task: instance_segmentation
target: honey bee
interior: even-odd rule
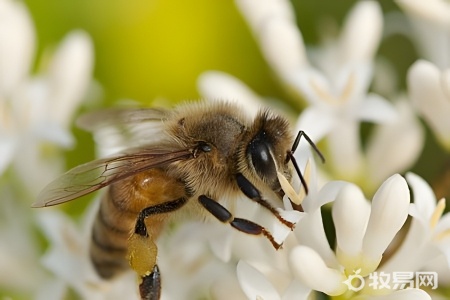
[[[287,119],[264,108],[252,119],[242,113],[242,108],[227,102],[197,102],[183,104],[171,110],[157,109],[139,109],[117,110],[93,113],[81,119],[81,126],[93,131],[104,125],[121,127],[130,138],[130,144],[135,146],[113,157],[99,159],[73,168],[46,186],[32,206],[41,207],[61,204],[106,187],[93,228],[90,252],[92,262],[99,275],[104,278],[110,278],[131,267],[141,278],[139,288],[142,299],[160,299],[161,275],[156,262],[157,254],[156,240],[174,212],[190,207],[190,211],[207,212],[219,220],[244,233],[265,236],[276,250],[282,247],[264,227],[250,220],[236,217],[217,200],[223,197],[230,199],[237,198],[243,194],[269,211],[283,224],[293,229],[294,224],[282,218],[276,209],[264,196],[270,194],[270,198],[281,199],[284,193],[278,177],[281,173],[289,182],[296,171],[306,192],[307,187],[293,155],[301,137],[305,137],[319,155],[323,158],[308,136],[301,131],[295,140]]]

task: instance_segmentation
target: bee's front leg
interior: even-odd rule
[[[128,249],[127,258],[129,261],[131,268],[139,275],[140,279],[139,287],[140,295],[142,300],[159,300],[161,293],[161,275],[158,266],[156,265],[157,251],[157,247],[154,241],[154,237],[149,234],[145,221],[146,218],[152,215],[171,212],[180,208],[187,202],[187,198],[181,198],[176,200],[160,204],[145,208],[140,212],[136,222],[135,229],[128,241]]]

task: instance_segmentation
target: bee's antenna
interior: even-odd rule
[[[291,154],[293,154],[296,150],[302,137],[304,137],[306,140],[314,150],[318,156],[319,156],[322,161],[322,163],[325,163],[325,158],[323,155],[312,140],[310,138],[303,130],[300,130],[298,133],[294,142],[291,149]],[[287,160],[288,163],[290,157],[288,155]]]
[[[292,146],[291,150],[287,152],[286,163],[287,163],[292,160],[292,163],[300,179],[301,183],[305,190],[305,193],[308,194],[308,189],[306,181],[303,176],[294,156],[294,153],[296,150],[302,137],[304,137],[306,140],[311,146],[322,161],[322,163],[325,163],[325,158],[315,144],[310,138],[304,131],[300,130],[297,135]]]
[[[298,175],[300,179],[301,183],[305,190],[305,194],[308,194],[308,187],[306,181],[303,176],[301,171],[297,163],[292,151],[289,151],[287,154],[287,161],[291,160]]]

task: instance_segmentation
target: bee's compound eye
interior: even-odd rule
[[[265,136],[265,132],[261,132],[255,137],[249,145],[247,152],[250,155],[252,163],[256,171],[260,177],[265,178],[270,181],[273,181],[277,179],[276,167],[270,152],[269,143]]]

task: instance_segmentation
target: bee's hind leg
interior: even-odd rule
[[[151,273],[147,276],[145,276],[141,277],[142,280],[139,286],[140,295],[142,300],[155,300],[160,299],[161,293],[161,275],[159,271],[158,265],[154,265],[152,273]]]
[[[180,208],[187,202],[187,198],[180,198],[175,200],[152,206],[145,208],[140,212],[136,222],[135,229],[128,241],[128,250],[127,257],[132,268],[140,277],[139,289],[141,298],[143,300],[159,300],[161,293],[161,275],[158,266],[156,265],[157,251],[157,247],[154,241],[154,237],[150,236],[145,223],[146,218],[152,215],[171,212]]]

